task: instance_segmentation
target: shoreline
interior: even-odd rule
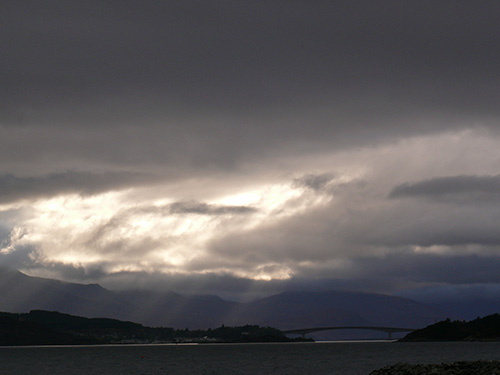
[[[477,375],[483,375],[500,374],[500,361],[496,360],[478,360],[474,361],[459,361],[451,363],[431,364],[417,364],[399,363],[387,366],[377,370],[372,371],[369,375],[425,375],[429,374],[442,375],[468,375],[472,374]]]

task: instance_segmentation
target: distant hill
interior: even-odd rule
[[[401,341],[478,341],[491,340],[500,341],[500,314],[493,314],[482,318],[478,318],[469,322],[447,319],[407,334]]]
[[[283,328],[292,329],[298,325],[308,324],[309,326],[342,325],[374,325],[399,326],[403,325],[410,326],[420,326],[432,321],[440,313],[424,305],[408,299],[386,295],[355,292],[327,291],[318,292],[286,292],[258,300],[243,307],[245,311],[237,312],[257,321],[261,320],[274,320],[275,323]]]
[[[237,320],[229,320],[230,324],[237,323],[241,318],[251,324],[267,324],[285,330],[301,328],[333,326],[391,326],[420,327],[445,317],[440,312],[409,299],[384,295],[355,292],[330,291],[314,292],[300,291],[296,292],[286,292],[265,298],[240,306],[233,313]],[[386,334],[370,331],[328,331],[311,334],[316,339],[377,338],[386,338]]]
[[[438,320],[445,319],[446,315],[435,309],[407,298],[365,293],[329,291],[323,292],[287,292],[261,299],[248,303],[241,303],[226,301],[216,296],[186,296],[172,292],[134,291],[112,292],[96,284],[85,285],[28,276],[18,271],[0,268],[0,310],[15,313],[37,310],[58,311],[69,314],[92,318],[110,318],[137,322],[151,327],[160,326],[177,328],[204,329],[218,327],[222,325],[238,326],[248,324],[275,327],[282,330],[331,325],[372,325],[422,327]],[[339,331],[313,335],[313,337],[321,339],[333,338],[356,337],[376,338],[378,334],[369,332],[345,332]]]
[[[174,329],[164,327],[156,328],[146,327],[140,324],[112,319],[98,318],[88,318],[59,313],[40,310],[35,310],[28,313],[15,314],[0,312],[0,346],[49,345],[62,345],[140,343],[174,343],[197,342],[207,343],[222,342],[286,342],[293,341],[281,331],[274,328],[249,325],[237,327],[228,327],[222,326],[215,329],[199,330]]]
[[[65,332],[60,332],[52,329],[40,323],[23,320],[12,314],[0,313],[0,346],[36,345],[68,345],[93,344],[97,341],[78,337],[72,334]]]

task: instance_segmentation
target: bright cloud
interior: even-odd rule
[[[191,261],[207,253],[207,243],[215,238],[240,230],[250,230],[271,222],[275,223],[287,217],[296,215],[329,201],[330,196],[317,195],[302,186],[290,183],[277,185],[267,185],[253,191],[239,193],[206,203],[186,202],[175,202],[163,199],[155,203],[146,198],[143,202],[137,201],[126,201],[130,191],[101,194],[88,197],[79,195],[67,195],[35,202],[32,206],[32,217],[13,229],[8,246],[2,249],[3,253],[14,251],[19,246],[32,246],[38,250],[38,263],[59,263],[84,267],[100,263],[106,264],[108,273],[126,270],[147,271],[185,272]],[[286,274],[287,267],[276,267],[269,275],[265,265],[252,273],[246,271],[245,276],[263,279]],[[196,270],[200,272],[215,271],[209,268]]]
[[[324,154],[316,165],[330,165],[334,170],[294,175],[289,170],[281,181],[253,186],[251,191],[237,185],[224,196],[206,198],[205,202],[152,196],[149,191],[141,200],[141,187],[89,196],[74,194],[63,195],[48,199],[39,199],[31,204],[31,215],[15,226],[1,251],[5,254],[27,246],[37,250],[30,255],[32,262],[47,265],[60,263],[72,267],[90,268],[98,266],[108,273],[126,272],[207,273],[222,273],[259,280],[282,279],[316,270],[324,277],[330,272],[347,277],[353,270],[351,257],[382,256],[403,250],[410,253],[442,255],[463,254],[479,254],[484,252],[481,241],[488,245],[493,239],[496,225],[482,222],[489,216],[488,210],[476,210],[475,205],[457,206],[451,211],[436,203],[391,196],[392,188],[405,181],[418,181],[447,172],[465,174],[473,171],[496,175],[496,160],[500,159],[499,148],[491,147],[499,141],[480,132],[467,131],[460,133],[445,133],[438,137],[417,137],[379,147]],[[476,164],[474,151],[479,148],[487,150],[489,163]],[[440,164],[428,156],[428,147],[439,150]],[[302,160],[294,168],[307,170]],[[453,212],[461,212],[460,216],[448,216]]]

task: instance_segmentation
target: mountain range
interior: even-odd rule
[[[212,295],[187,296],[170,291],[161,292],[151,291],[110,291],[97,284],[86,285],[36,277],[32,277],[15,270],[0,268],[0,311],[19,313],[34,310],[47,310],[93,318],[109,318],[131,321],[154,327],[160,326],[178,328],[201,329],[214,328],[222,325],[233,326],[252,324],[263,326],[270,326],[283,330],[323,326],[393,326],[419,328],[443,319],[449,316],[448,312],[407,298],[378,294],[356,292],[334,291],[311,292],[307,291],[290,291],[246,303],[227,301]],[[318,339],[353,337],[377,338],[377,333],[359,332],[346,334],[338,331],[327,333],[319,333],[313,336]]]

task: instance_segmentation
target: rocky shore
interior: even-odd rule
[[[500,375],[500,361],[459,361],[452,363],[433,364],[423,365],[412,365],[404,363],[400,363],[382,368],[371,372],[370,375]]]

